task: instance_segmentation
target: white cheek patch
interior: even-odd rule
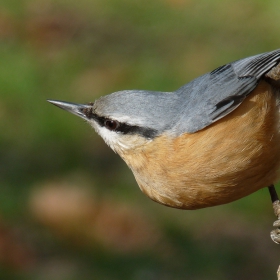
[[[102,127],[98,125],[94,122],[90,122],[91,125],[95,130],[103,139],[108,146],[114,151],[117,152],[118,149],[124,150],[129,148],[129,146],[125,145],[122,140],[122,135],[114,131],[111,131],[104,127]]]

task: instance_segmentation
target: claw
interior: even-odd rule
[[[280,244],[280,201],[278,200],[277,200],[273,202],[273,206],[274,212],[276,216],[278,219],[273,223],[273,227],[278,227],[275,230],[271,231],[271,235],[270,233],[271,238],[276,244]]]
[[[270,234],[272,241],[276,243],[276,244],[280,244],[280,203],[279,198],[275,189],[274,185],[271,185],[268,187],[272,202],[273,206],[274,213],[277,218],[277,219],[273,224],[274,227],[276,227],[276,229],[272,230]]]
[[[272,231],[271,232],[270,234],[272,241],[276,243],[276,244],[280,244],[280,229],[278,228]]]
[[[273,205],[274,213],[279,220],[280,218],[280,201],[278,200],[277,200],[273,202]]]
[[[277,220],[273,223],[273,227],[280,227],[280,220]]]
[[[278,200],[274,202],[273,205],[274,212],[275,214],[278,219],[273,223],[273,227],[276,227],[276,229],[272,230],[270,234],[271,238],[276,244],[280,244],[280,215],[279,217],[280,209],[280,201]]]

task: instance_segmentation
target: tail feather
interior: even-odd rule
[[[270,70],[280,62],[280,49],[274,51],[246,58],[232,63],[234,69],[236,73],[239,77],[245,77],[252,76],[258,79],[264,74]]]

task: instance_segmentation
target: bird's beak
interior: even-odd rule
[[[53,100],[47,100],[47,101],[56,106],[67,111],[80,117],[84,119],[88,120],[90,115],[92,111],[92,106],[93,104],[86,105],[82,104],[77,104],[68,102]]]

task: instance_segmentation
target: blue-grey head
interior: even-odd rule
[[[86,120],[113,150],[117,152],[128,149],[134,148],[150,141],[162,134],[171,130],[178,115],[179,115],[178,106],[180,102],[178,94],[174,92],[158,92],[138,90],[127,90],[117,92],[101,97],[94,102],[85,105],[53,100],[47,100],[51,103]]]

